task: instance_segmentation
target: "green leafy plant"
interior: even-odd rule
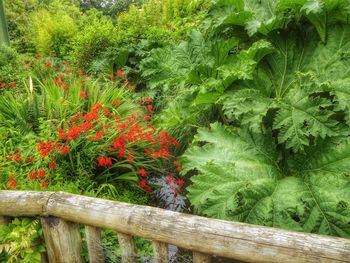
[[[41,262],[41,253],[45,251],[45,246],[43,243],[43,236],[39,220],[37,219],[22,218],[22,219],[16,218],[7,226],[0,226],[0,259],[3,261],[1,262],[12,263],[18,262],[29,263]]]
[[[294,1],[262,1],[258,3],[247,1],[218,1],[209,13],[212,29],[218,34],[232,27],[238,31],[244,26],[251,38],[240,31],[242,35],[239,39],[262,39],[269,42],[274,51],[263,57],[252,72],[251,78],[238,80],[232,83],[216,102],[222,105],[226,117],[225,124],[214,123],[208,128],[200,128],[192,146],[183,154],[184,172],[195,170],[199,173],[192,177],[193,185],[188,188],[188,197],[196,212],[213,217],[294,230],[346,237],[350,237],[350,205],[349,148],[349,81],[348,74],[350,29],[348,23],[342,23],[346,11],[342,1],[333,1],[331,5],[322,1],[298,1],[301,6]],[[254,18],[260,21],[259,27],[253,30],[250,26]],[[215,16],[225,10],[236,11],[223,17]],[[325,22],[324,27],[327,31],[320,30],[320,23]],[[282,7],[288,7],[290,12],[281,12]],[[330,16],[323,21],[325,13]],[[326,8],[335,8],[334,12]],[[308,17],[312,12],[313,18]]]
[[[202,146],[191,146],[184,155],[184,172],[197,168],[199,175],[192,177],[193,184],[188,190],[188,197],[196,211],[207,216],[274,227],[279,227],[294,230],[346,237],[350,237],[350,212],[349,208],[350,200],[350,179],[348,171],[348,165],[350,157],[350,142],[346,139],[336,144],[329,142],[310,149],[305,156],[300,155],[284,160],[273,141],[272,137],[254,133],[243,128],[234,129],[217,124],[211,124],[211,129],[200,129],[194,141],[206,144]]]

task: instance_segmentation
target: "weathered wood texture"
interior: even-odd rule
[[[80,255],[81,245],[81,240],[79,226],[78,224],[66,221],[59,218],[53,217],[43,217],[41,220],[45,241],[48,253],[48,259],[50,263],[84,263]]]
[[[58,192],[42,198],[38,201],[38,193],[9,191],[0,191],[0,215],[19,215],[15,205],[19,204],[20,214],[45,214],[63,218],[68,221],[77,222],[87,225],[91,225],[101,228],[113,229],[117,232],[175,245],[194,251],[250,262],[288,262],[292,263],[315,262],[350,262],[350,240],[346,239],[288,231],[260,226],[216,220],[149,207],[110,201]],[[40,212],[40,201],[42,206]]]
[[[212,262],[211,259],[212,258],[211,255],[201,253],[193,251],[193,263],[210,263]]]
[[[0,215],[15,216],[32,216],[41,215],[45,214],[45,208],[50,196],[54,193],[50,192],[16,191],[0,191]]]
[[[121,251],[122,263],[133,263],[137,262],[137,258],[135,242],[133,237],[129,235],[121,233],[118,233],[118,240]]]
[[[103,263],[105,262],[103,250],[101,234],[101,230],[102,229],[91,226],[86,225],[85,228],[86,239],[88,248],[89,258],[89,262],[92,263]]]
[[[155,262],[158,263],[167,263],[169,262],[168,255],[168,246],[166,243],[155,241],[153,241],[153,246]]]

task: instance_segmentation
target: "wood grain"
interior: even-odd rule
[[[126,234],[120,233],[118,233],[118,240],[121,251],[122,263],[135,263],[136,261],[137,256],[136,255],[136,248],[134,240],[132,236]]]
[[[31,208],[34,214],[41,213],[63,218],[68,221],[76,222],[97,227],[110,229],[133,236],[138,236],[163,243],[172,244],[194,251],[250,262],[289,262],[294,263],[315,262],[319,263],[326,262],[350,262],[350,240],[340,238],[311,234],[294,232],[261,226],[217,220],[150,207],[110,201],[58,192],[47,196],[39,200],[33,197],[38,197],[38,193],[24,193],[5,191],[0,191],[0,215],[7,215],[18,214],[15,204],[20,204],[19,211],[27,215],[31,215]],[[23,204],[21,197],[26,196]]]
[[[101,230],[102,229],[91,226],[86,225],[85,228],[86,239],[88,248],[89,260],[90,263],[103,263],[105,262],[103,250],[101,234]]]
[[[168,246],[166,243],[155,241],[153,241],[153,246],[155,262],[158,263],[167,263],[169,262],[168,255]]]
[[[81,240],[79,226],[78,224],[65,221],[59,218],[53,217],[45,217],[41,219],[41,222],[48,254],[48,259],[50,263],[83,263],[80,253],[81,247]]]
[[[210,263],[212,262],[211,259],[212,258],[211,255],[206,254],[198,252],[193,251],[193,263]]]

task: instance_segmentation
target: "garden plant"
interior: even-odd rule
[[[2,146],[0,157],[0,188],[15,190],[64,191],[91,196],[154,206],[216,218],[305,232],[350,238],[350,24],[350,4],[348,0],[171,0],[106,1],[106,5],[99,1],[37,0],[21,1],[4,1],[10,41],[9,47],[0,31],[0,142]],[[41,253],[45,251],[39,220],[15,218],[10,225],[0,227],[0,262],[39,262]],[[115,247],[116,238],[107,231],[103,233],[105,248]],[[150,244],[140,239],[137,243],[145,257],[152,257]],[[117,262],[119,250],[106,249],[107,262]],[[24,242],[18,242],[18,233],[25,233]]]

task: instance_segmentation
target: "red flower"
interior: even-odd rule
[[[80,97],[84,98],[87,97],[87,92],[85,91],[81,91],[80,93]]]
[[[168,137],[168,133],[164,131],[160,132],[159,131],[159,136],[163,138],[164,137]]]
[[[118,100],[114,100],[113,103],[115,106],[119,106],[120,104]]]
[[[119,157],[123,157],[125,154],[125,149],[124,148],[120,148],[119,151]]]
[[[91,110],[93,111],[100,110],[98,109],[102,108],[102,104],[101,103],[97,103],[93,105]]]
[[[100,167],[111,166],[112,164],[112,158],[108,157],[99,156],[97,160],[98,160],[98,166]]]
[[[58,136],[59,139],[63,140],[67,139],[67,135],[65,133],[61,132],[60,132]]]
[[[146,102],[152,103],[153,101],[153,99],[149,97],[147,97],[145,98]]]
[[[152,105],[148,105],[147,107],[149,112],[152,113],[153,113],[153,106]]]
[[[47,183],[43,181],[41,184],[42,189],[43,188],[47,188]]]
[[[103,114],[107,116],[111,113],[108,109],[104,109],[103,112]]]
[[[21,162],[22,161],[21,157],[22,156],[18,153],[14,155],[13,160],[16,162]]]
[[[174,178],[174,177],[170,175],[168,176],[167,177],[167,183],[169,183],[173,182]]]
[[[1,88],[5,88],[6,87],[6,83],[1,83],[0,86]]]
[[[139,184],[141,188],[145,188],[146,186],[146,180],[145,179],[141,179],[139,183]]]
[[[90,112],[84,115],[83,118],[85,121],[91,121],[96,120],[98,119],[98,115],[97,112],[93,111],[91,112]]]
[[[11,189],[15,188],[17,184],[14,180],[10,180],[10,182],[9,186]]]
[[[10,82],[10,86],[13,87],[17,86],[16,85],[16,82]]]
[[[85,122],[83,124],[82,122],[81,128],[85,131],[87,131],[93,128],[93,125],[91,123]]]
[[[172,190],[174,191],[173,192],[176,194],[180,191],[176,188]]]
[[[68,133],[67,135],[68,139],[77,139],[83,131],[83,128],[79,126],[74,126],[70,128]]]
[[[150,192],[150,187],[146,185],[145,188],[145,190],[147,193]]]
[[[139,171],[140,176],[145,177],[147,177],[147,171],[143,168],[142,167]]]
[[[65,145],[61,147],[60,151],[63,155],[67,155],[69,152],[69,147],[66,145]]]
[[[26,162],[32,162],[33,161],[33,157],[28,157],[26,160]]]
[[[124,77],[124,75],[123,71],[119,70],[117,70],[117,75],[122,78]]]
[[[51,67],[52,66],[52,62],[50,61],[49,61],[45,64],[47,68],[48,67]]]
[[[181,166],[178,166],[177,168],[178,172],[181,172],[183,170]]]
[[[130,164],[133,160],[133,156],[132,155],[128,155],[127,159]]]
[[[41,178],[45,178],[45,171],[43,170],[39,170],[38,172],[38,176]]]
[[[112,158],[110,157],[106,157],[105,160],[105,166],[111,166],[112,164]]]
[[[49,164],[49,168],[51,169],[55,169],[56,167],[56,165],[54,161],[51,161]]]
[[[80,76],[81,75],[84,73],[82,69],[78,69],[77,72]]]
[[[95,140],[101,140],[103,137],[103,132],[99,131],[98,130],[95,134]]]
[[[174,165],[179,166],[180,166],[179,162],[176,160],[174,160]]]
[[[98,166],[101,167],[105,166],[106,162],[105,163],[105,158],[101,156],[99,156],[97,160],[98,160]]]
[[[183,186],[184,182],[184,180],[182,179],[178,179],[177,182],[178,186],[181,187]]]
[[[147,115],[144,117],[144,118],[149,121],[152,119],[151,116]]]
[[[37,173],[37,172],[35,169],[33,172],[28,174],[28,178],[29,180],[33,180],[36,179]]]
[[[63,86],[62,84],[62,89],[66,91],[67,89],[68,91],[68,85],[64,84]]]

